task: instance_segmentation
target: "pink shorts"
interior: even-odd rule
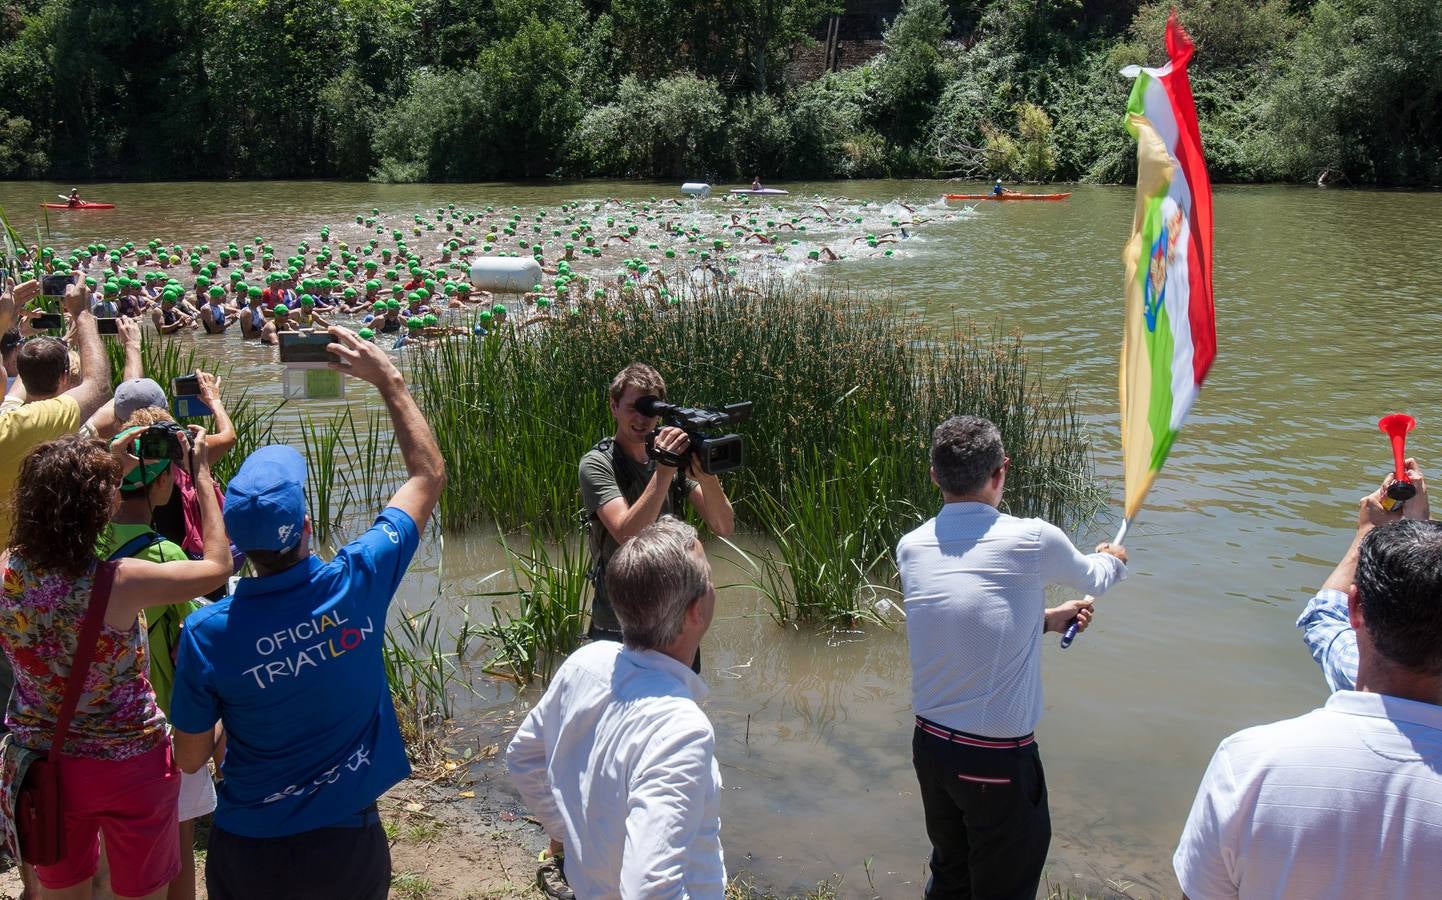
[[[174,761],[170,741],[132,759],[120,761],[62,757],[59,773],[66,831],[66,856],[59,864],[35,868],[40,882],[47,889],[60,890],[89,880],[97,870],[99,855],[98,833],[104,833],[112,889],[117,895],[141,897],[172,882],[180,870],[177,811],[181,774]]]

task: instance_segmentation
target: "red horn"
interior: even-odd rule
[[[1390,437],[1394,460],[1394,482],[1388,487],[1387,494],[1393,501],[1404,501],[1416,495],[1416,487],[1406,478],[1404,461],[1406,435],[1416,426],[1416,420],[1409,415],[1397,413],[1382,417],[1378,423],[1379,430]]]

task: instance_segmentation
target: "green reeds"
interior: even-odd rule
[[[446,635],[434,601],[430,606],[415,613],[404,614],[386,631],[383,660],[389,687],[394,700],[404,740],[413,757],[419,759],[427,758],[438,749],[439,728],[453,713],[453,690],[460,688],[470,690],[470,683],[461,672],[460,663],[466,652],[465,641],[476,630],[467,617],[463,622],[459,637]],[[445,649],[453,637],[456,649],[453,653]]]
[[[577,462],[597,439],[613,432],[605,390],[614,373],[633,360],[649,361],[666,377],[671,401],[693,406],[754,400],[752,420],[740,429],[746,436],[747,467],[725,478],[741,524],[771,535],[777,551],[757,579],[773,599],[778,618],[846,621],[867,616],[867,585],[892,578],[890,557],[896,540],[937,508],[941,499],[928,477],[927,449],[932,428],[953,413],[983,414],[1000,426],[1011,460],[1006,510],[1072,525],[1098,508],[1089,444],[1067,382],[1040,379],[1019,337],[956,322],[939,328],[896,304],[806,282],[775,280],[755,285],[723,285],[683,290],[673,303],[615,290],[539,325],[506,327],[482,339],[448,338],[430,352],[412,355],[410,377],[446,456],[449,479],[440,509],[445,526],[495,519],[502,530],[527,527],[550,539],[572,539],[578,528]]]
[[[491,598],[493,624],[476,627],[474,633],[494,643],[495,650],[485,666],[486,671],[511,677],[521,684],[529,683],[537,674],[548,679],[554,663],[579,645],[589,587],[584,556],[563,542],[554,554],[533,532],[528,553],[519,553],[511,549],[502,537],[502,544],[510,560],[516,590],[490,592],[480,595]],[[500,608],[495,600],[513,596],[517,598],[517,612]]]

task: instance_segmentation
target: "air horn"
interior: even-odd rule
[[[1406,501],[1416,495],[1416,487],[1406,476],[1404,459],[1406,435],[1416,426],[1414,417],[1399,412],[1382,417],[1378,423],[1379,430],[1389,436],[1393,453],[1394,465],[1394,480],[1387,486],[1386,495],[1382,501],[1383,507],[1390,511],[1399,507]]]

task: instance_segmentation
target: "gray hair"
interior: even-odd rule
[[[625,644],[635,649],[659,650],[671,644],[681,633],[686,612],[692,602],[705,593],[708,587],[707,565],[690,551],[697,540],[697,530],[684,522],[666,515],[622,545],[606,566],[606,593],[621,624]]]
[[[1005,457],[1001,434],[997,426],[988,420],[977,416],[959,415],[945,420],[933,432],[931,448],[931,463],[939,486],[946,495],[959,496],[970,494],[980,489],[997,469],[1002,466]]]

